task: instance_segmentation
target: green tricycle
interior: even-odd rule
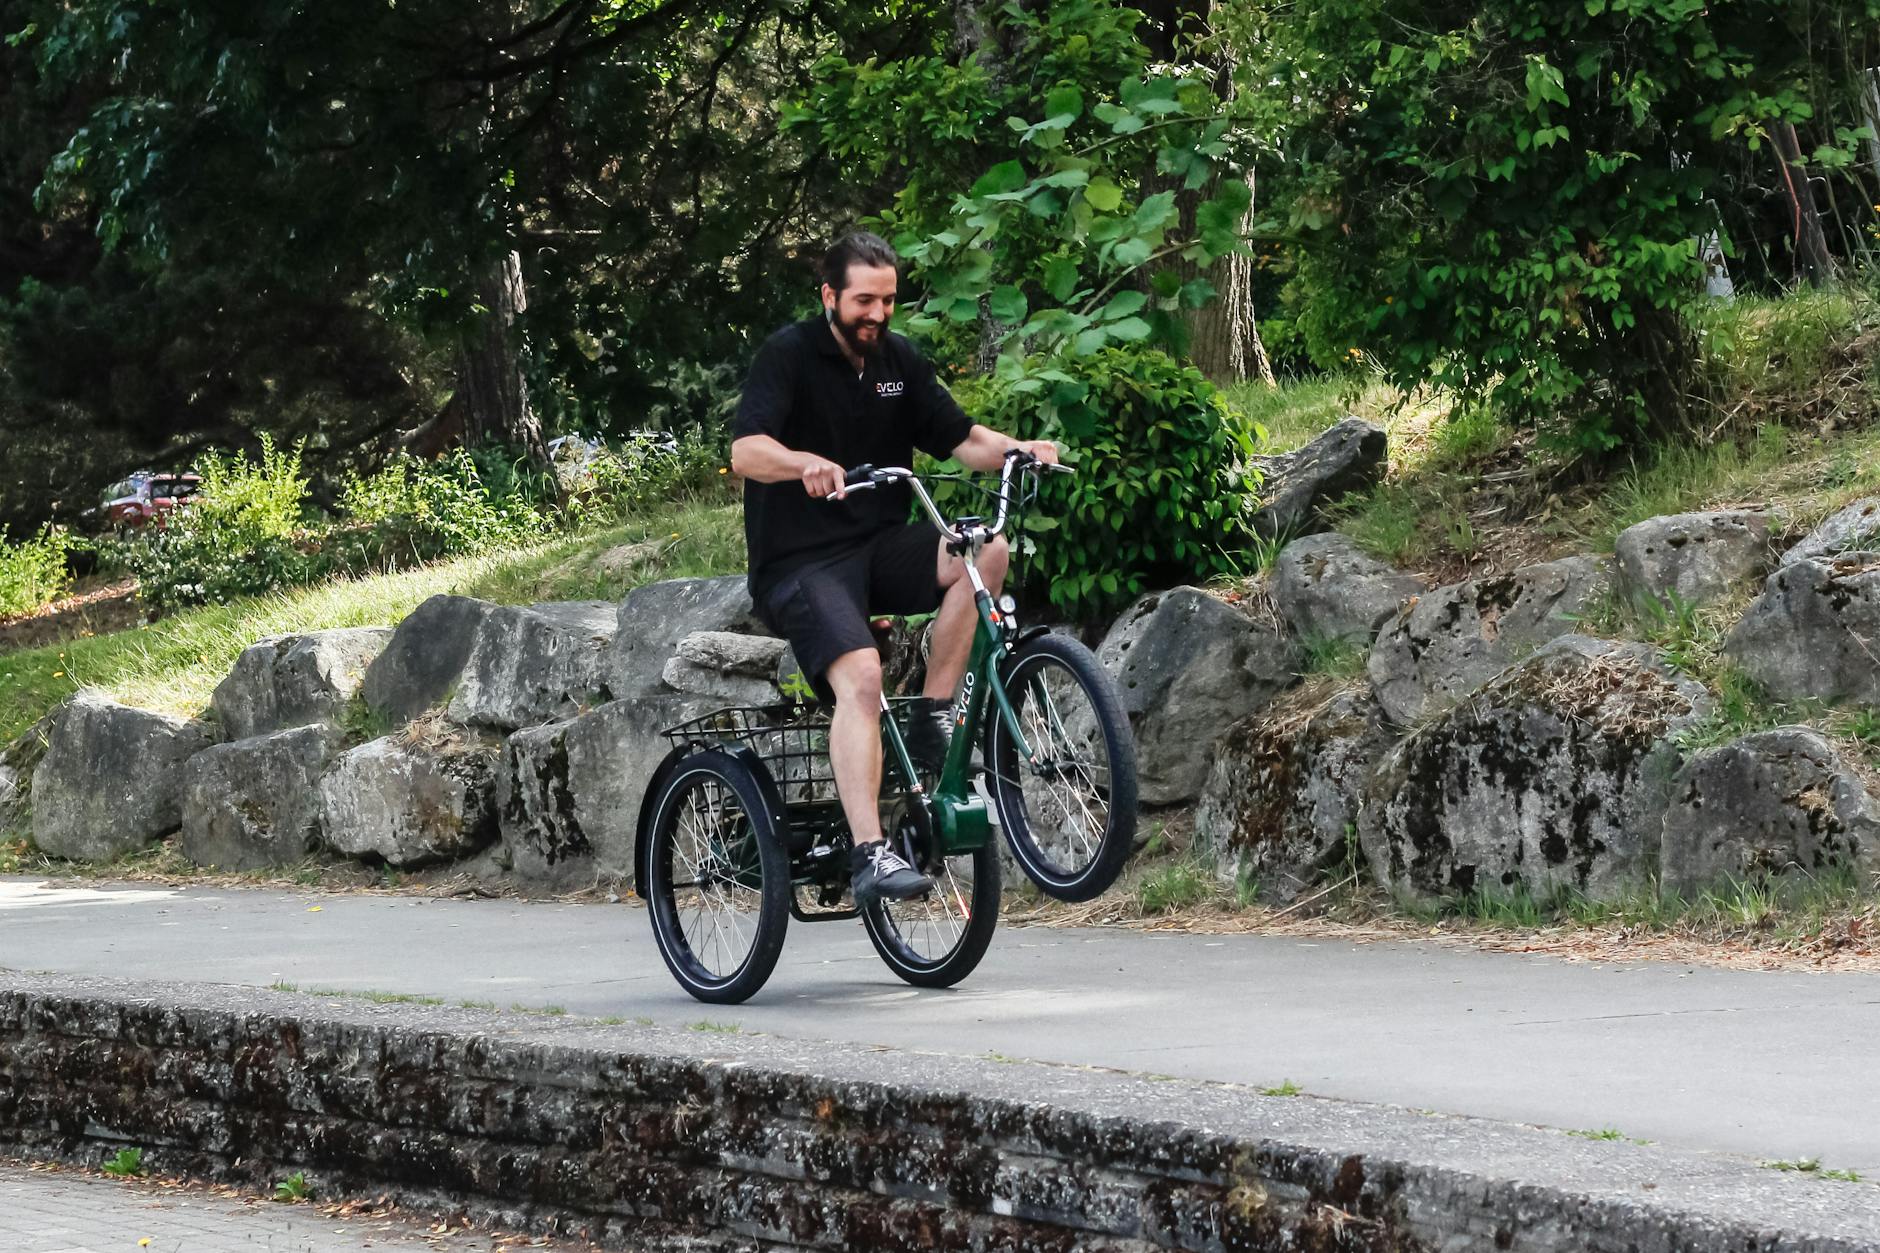
[[[950,748],[937,777],[923,777],[909,754],[903,730],[908,700],[884,697],[882,813],[885,838],[936,886],[911,900],[856,903],[849,897],[851,839],[828,757],[829,709],[809,703],[727,707],[665,729],[672,747],[649,780],[637,828],[635,892],[647,902],[658,950],[682,988],[702,1002],[738,1004],[760,990],[776,966],[790,921],[821,922],[861,917],[877,952],[898,977],[918,987],[947,987],[966,977],[983,958],[998,920],[1001,880],[995,822],[1022,871],[1047,895],[1066,901],[1089,900],[1113,885],[1132,849],[1137,820],[1135,745],[1112,678],[1086,645],[1041,626],[1021,628],[1012,596],[993,597],[976,566],[982,548],[1035,500],[1041,472],[1060,469],[1013,449],[997,479],[995,519],[943,517],[922,479],[907,469],[864,466],[848,472],[848,492],[906,480],[952,552],[963,559],[979,611],[975,640],[955,704]],[[934,475],[991,493],[985,479]]]

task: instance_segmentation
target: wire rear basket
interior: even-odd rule
[[[775,704],[758,706],[729,706],[663,729],[661,734],[676,747],[748,747],[769,770],[787,805],[838,801],[833,768],[829,755],[830,710],[817,705]],[[889,702],[894,718],[905,734],[907,710],[913,698],[894,698]]]

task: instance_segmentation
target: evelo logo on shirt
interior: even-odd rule
[[[884,398],[897,397],[902,394],[905,384],[901,381],[877,382],[876,387],[877,395]]]

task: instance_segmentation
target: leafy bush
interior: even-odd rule
[[[1332,0],[1310,6],[1249,6],[1262,20],[1242,69],[1243,97],[1265,110],[1292,166],[1283,178],[1292,228],[1304,236],[1298,254],[1301,325],[1322,365],[1363,348],[1406,393],[1432,380],[1518,424],[1538,427],[1558,446],[1601,451],[1625,442],[1647,425],[1674,426],[1687,418],[1697,387],[1697,346],[1684,314],[1703,297],[1698,241],[1719,227],[1715,202],[1738,194],[1729,177],[1746,157],[1775,166],[1764,141],[1790,123],[1813,127],[1811,165],[1845,166],[1859,140],[1851,77],[1869,63],[1880,0],[1814,7],[1787,0],[1711,7],[1682,0],[1594,0],[1566,5],[1517,0],[1429,5],[1421,0]]]
[[[657,507],[714,490],[727,476],[727,453],[720,442],[697,431],[689,431],[679,439],[675,450],[649,440],[621,440],[589,460],[587,482],[570,500],[567,507],[580,525],[602,524],[640,514]]]
[[[1113,611],[1152,587],[1203,580],[1239,569],[1231,550],[1242,541],[1257,479],[1243,460],[1255,447],[1254,428],[1201,373],[1156,350],[1111,348],[1092,356],[1037,366],[1016,384],[991,379],[962,390],[962,397],[988,424],[1021,438],[1056,438],[1076,475],[1046,476],[1025,527],[1036,548],[1024,557],[1026,577],[1038,581],[1055,609],[1074,618],[1091,619]],[[944,505],[965,512],[984,512],[950,485]]]
[[[477,465],[469,453],[459,450],[430,462],[401,453],[371,476],[349,475],[342,490],[341,509],[353,525],[338,530],[324,557],[329,567],[350,572],[490,550],[537,535],[543,530],[543,518],[519,495],[494,496],[485,488]]]
[[[188,506],[177,510],[125,549],[125,564],[138,579],[143,601],[165,611],[189,604],[218,603],[306,580],[317,566],[302,533],[302,511],[308,488],[299,448],[282,452],[264,433],[260,461],[210,451],[197,460],[195,469],[202,478],[201,490]]]
[[[56,599],[68,585],[67,552],[71,545],[67,533],[47,525],[31,538],[19,543],[6,543],[4,527],[0,527],[0,617],[31,612]]]

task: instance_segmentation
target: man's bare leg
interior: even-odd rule
[[[882,750],[880,734],[880,711],[882,680],[879,652],[871,648],[854,650],[837,658],[828,668],[827,679],[837,698],[830,733],[830,751],[839,798],[848,821],[853,842],[857,845],[881,841],[879,798],[882,774]]]
[[[934,700],[950,703],[968,664],[977,618],[972,584],[965,576],[965,561],[947,552],[943,541],[938,550],[938,582],[946,590],[932,627],[923,695]],[[1002,536],[984,545],[977,562],[979,574],[994,596],[1001,591],[1009,562],[1009,547]]]

